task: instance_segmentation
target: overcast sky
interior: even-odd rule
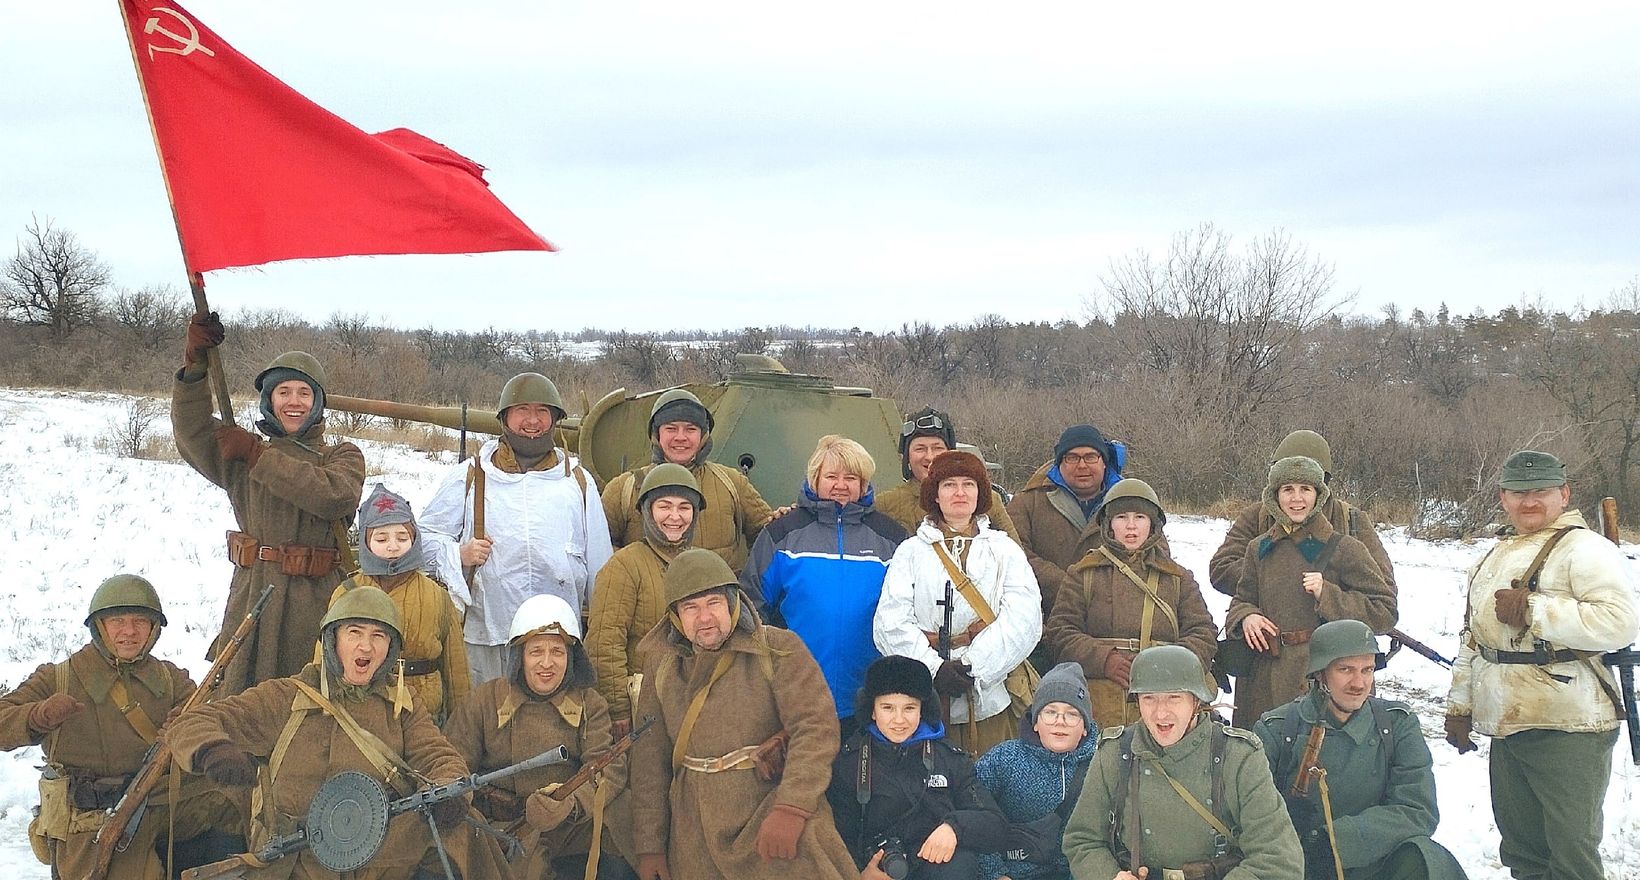
[[[1594,304],[1640,272],[1640,4],[1017,3],[637,3],[192,0],[185,7],[237,49],[316,102],[369,132],[408,126],[486,165],[493,192],[562,252],[350,258],[209,273],[206,290],[219,309],[286,307],[312,319],[359,311],[401,327],[646,330],[776,324],[892,329],[904,321],[963,322],[990,311],[1014,320],[1081,320],[1111,260],[1141,249],[1161,254],[1173,234],[1209,220],[1243,243],[1278,226],[1335,267],[1339,293],[1355,293],[1357,314],[1383,306],[1495,310],[1524,296],[1557,305]],[[6,255],[32,212],[49,216],[103,256],[121,284],[184,283],[183,266],[115,0],[8,3],[0,46],[0,242]]]

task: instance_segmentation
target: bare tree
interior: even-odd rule
[[[121,337],[147,350],[158,350],[168,343],[179,340],[185,323],[192,311],[191,305],[173,285],[147,285],[138,289],[122,288],[108,301],[106,314]]]
[[[0,270],[0,306],[21,323],[50,328],[53,339],[65,338],[77,328],[91,323],[97,312],[97,296],[110,285],[111,273],[94,252],[80,244],[73,232],[55,227],[49,217],[43,220],[35,216],[18,240],[16,253]]]
[[[1103,293],[1094,305],[1109,306],[1120,331],[1117,336],[1135,363],[1163,373],[1189,378],[1190,406],[1219,414],[1232,429],[1250,426],[1265,407],[1292,394],[1301,383],[1305,335],[1338,313],[1351,299],[1333,295],[1333,270],[1279,229],[1255,241],[1240,256],[1230,253],[1231,236],[1205,223],[1198,228],[1175,236],[1165,257],[1159,261],[1143,250],[1113,263],[1102,282]]]

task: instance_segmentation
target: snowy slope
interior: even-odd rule
[[[155,651],[200,677],[208,666],[202,657],[220,622],[230,569],[222,550],[224,532],[234,526],[225,496],[183,464],[118,458],[97,450],[95,439],[124,418],[130,397],[0,389],[0,541],[7,549],[0,594],[0,683],[14,687],[41,662],[60,659],[85,642],[84,613],[95,585],[113,572],[130,571],[146,575],[160,588],[170,622]],[[1502,880],[1508,876],[1497,861],[1497,834],[1491,818],[1483,737],[1480,752],[1460,757],[1441,739],[1440,700],[1448,681],[1443,669],[1403,651],[1380,678],[1384,693],[1417,704],[1434,754],[1443,822],[1436,838],[1452,849],[1476,880]],[[1456,653],[1464,573],[1490,545],[1412,541],[1398,530],[1384,533],[1400,586],[1401,628],[1449,655]],[[14,880],[49,877],[28,848],[25,831],[34,802],[39,750],[31,747],[0,755],[0,864],[12,869]],[[1620,743],[1606,806],[1606,836],[1602,847],[1611,879],[1640,877],[1640,775]],[[382,481],[421,508],[453,458],[436,459],[404,446],[362,442],[373,481]],[[1208,559],[1229,526],[1224,520],[1180,516],[1171,518],[1166,529],[1176,556],[1205,584]],[[1228,600],[1206,588],[1209,605],[1221,617]],[[162,416],[154,430],[167,434],[169,424]]]

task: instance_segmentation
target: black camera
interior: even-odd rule
[[[904,880],[909,876],[910,866],[903,842],[898,837],[883,837],[874,845],[873,850],[881,850],[883,854],[878,866],[880,870],[893,880]]]

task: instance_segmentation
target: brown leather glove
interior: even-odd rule
[[[70,717],[84,709],[85,705],[69,694],[58,692],[33,705],[28,712],[27,723],[30,729],[39,733],[47,733],[59,727]]]
[[[457,827],[468,814],[469,806],[469,796],[453,798],[432,804],[428,809],[437,827],[444,832]]]
[[[1107,654],[1103,669],[1104,677],[1125,690],[1129,686],[1131,669],[1135,655],[1126,651],[1112,650]]]
[[[1456,749],[1460,755],[1479,748],[1471,738],[1473,730],[1473,720],[1471,715],[1465,715],[1447,714],[1444,719],[1445,735],[1446,741]]]
[[[216,311],[203,315],[194,315],[190,320],[186,330],[184,366],[202,363],[206,360],[206,351],[218,345],[224,340],[225,330]]]
[[[1531,592],[1522,588],[1507,588],[1498,590],[1494,593],[1495,603],[1494,611],[1498,620],[1504,624],[1524,629],[1528,626],[1528,602]]]
[[[798,840],[809,816],[799,808],[785,804],[775,804],[760,826],[757,838],[757,851],[764,861],[777,859],[791,860],[796,858]]]
[[[639,854],[636,870],[639,880],[672,880],[666,860],[665,854]]]
[[[562,800],[556,800],[549,796],[559,787],[559,783],[553,783],[530,794],[526,801],[525,814],[528,823],[534,828],[541,831],[550,831],[560,826],[573,813],[576,803],[573,797],[567,797]]]
[[[257,779],[256,768],[250,756],[233,744],[224,740],[206,746],[197,756],[195,762],[201,773],[217,784],[234,787],[248,787],[254,785]]]
[[[625,719],[612,719],[611,724],[611,735],[613,739],[618,741],[626,736],[631,731],[633,724],[631,718]]]
[[[967,667],[958,660],[945,660],[932,680],[938,693],[950,697],[960,697],[966,695],[975,682]]]
[[[263,451],[264,447],[259,437],[247,430],[236,425],[217,428],[214,434],[220,454],[225,461],[245,461],[248,467],[254,467]]]

